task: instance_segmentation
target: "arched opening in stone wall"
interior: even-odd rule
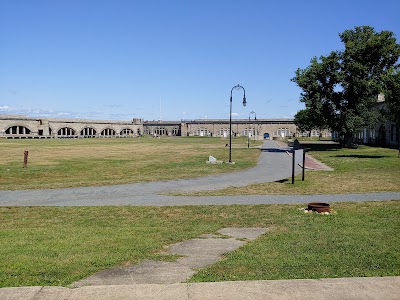
[[[85,127],[87,128],[83,128],[80,133],[81,136],[91,137],[95,136],[97,132],[94,128],[90,127]]]
[[[17,126],[13,126],[6,129],[5,134],[8,135],[28,135],[32,132],[28,128],[24,126],[16,125]]]
[[[110,128],[108,128],[104,129],[101,133],[101,136],[115,136],[116,134],[115,130]]]
[[[155,134],[159,136],[163,135],[167,135],[168,133],[166,129],[164,128],[166,127],[157,127],[154,132]]]
[[[290,137],[291,135],[291,131],[287,128],[280,128],[274,132],[273,135],[275,137]]]
[[[229,137],[229,135],[230,129],[228,128],[222,128],[221,130],[220,128],[219,134],[220,136],[225,138]]]
[[[69,127],[66,127],[59,129],[57,133],[58,136],[71,136],[75,135],[75,130]]]
[[[255,129],[253,128],[245,128],[242,133],[243,136],[247,137],[251,137],[255,136]]]
[[[198,136],[211,136],[211,132],[206,128],[199,128],[195,131],[195,135]]]
[[[172,135],[175,136],[181,136],[181,132],[179,127],[174,127],[172,130]]]
[[[121,137],[122,136],[133,136],[134,134],[133,130],[128,128],[124,129],[120,132]]]

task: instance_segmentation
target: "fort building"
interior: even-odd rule
[[[229,137],[229,131],[230,127],[229,120],[223,119],[208,119],[169,121],[156,120],[154,121],[144,121],[143,119],[137,118],[127,121],[92,120],[72,119],[38,118],[14,115],[4,115],[0,114],[0,138],[95,138],[118,137],[135,137],[143,135],[162,136],[197,136],[220,137]],[[245,119],[234,119],[232,122],[232,136],[244,136],[259,140],[264,139],[274,139],[288,137],[301,136],[304,134],[297,131],[297,128],[292,119],[257,119],[253,120]],[[319,136],[319,131],[313,131],[312,136]],[[330,132],[323,132],[322,136],[330,136]]]
[[[0,115],[0,137],[7,138],[72,138],[117,137],[125,137],[141,135],[143,132],[143,119],[134,119],[130,122],[124,121],[85,120],[77,119],[54,119],[36,118],[14,115]]]

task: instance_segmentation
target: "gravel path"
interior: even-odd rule
[[[257,166],[247,170],[239,172],[189,179],[107,186],[38,190],[0,191],[0,206],[86,206],[109,205],[152,205],[157,206],[176,205],[259,204],[296,203],[304,203],[314,201],[322,201],[327,202],[389,200],[400,199],[400,192],[388,193],[329,195],[297,195],[281,196],[267,195],[196,197],[182,196],[167,196],[159,194],[174,191],[195,191],[219,189],[235,186],[236,187],[245,186],[250,184],[276,181],[291,177],[291,158],[287,153],[285,148],[280,147],[273,141],[265,141],[263,145]],[[300,167],[295,172],[301,172]]]

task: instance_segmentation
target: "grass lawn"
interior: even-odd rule
[[[226,255],[222,261],[196,274],[191,281],[245,280],[400,275],[400,253],[397,248],[400,237],[400,198],[399,201],[333,204],[334,214],[327,216],[303,213],[300,205],[146,207],[0,207],[0,287],[35,285],[68,285],[100,270],[119,265],[137,263],[143,259],[157,259],[170,260],[176,257],[156,254],[165,246],[206,233],[212,233],[223,227],[271,227],[272,231],[236,251]],[[131,139],[33,140],[0,140],[0,189],[25,189],[104,185],[193,177],[235,171],[254,166],[259,155],[259,149],[247,149],[246,139],[234,139],[233,152],[234,165],[205,165],[209,154],[227,162],[228,157],[227,140],[213,138],[140,138]],[[311,152],[313,156],[336,170],[332,172],[307,172],[305,183],[297,179],[295,186],[288,183],[269,183],[211,192],[215,195],[347,193],[390,191],[400,191],[400,162],[396,150],[366,147],[361,148]],[[29,168],[22,169],[23,150],[29,148]]]
[[[233,159],[236,165],[222,164],[214,165],[204,164],[210,154],[224,161],[228,161],[229,149],[225,146],[227,139],[194,137],[184,138],[179,137],[157,139],[146,137],[133,139],[85,139],[73,140],[63,139],[41,140],[0,140],[0,189],[5,190],[51,188],[106,185],[195,177],[242,170],[256,165],[260,150],[253,148],[247,149],[247,140],[243,138],[233,139]],[[346,193],[400,191],[400,160],[397,156],[397,150],[375,147],[362,146],[357,149],[346,149],[323,151],[314,151],[309,154],[335,169],[333,172],[319,171],[307,171],[304,183],[298,177],[294,186],[291,182],[258,184],[245,187],[195,193],[191,195],[239,195],[262,194],[285,194]],[[27,169],[22,168],[23,152],[26,147],[29,151],[29,165]]]
[[[225,189],[214,191],[209,191],[190,193],[190,195],[208,196],[233,195],[296,194],[327,194],[350,193],[379,192],[387,192],[400,191],[400,158],[398,158],[398,150],[376,147],[361,146],[357,149],[345,149],[321,151],[315,151],[309,152],[312,156],[334,169],[332,172],[324,171],[306,171],[305,176],[305,181],[301,182],[301,175],[297,176],[294,185],[289,180],[282,183],[276,182],[250,185],[245,187],[238,188],[232,187]]]
[[[336,213],[330,215],[306,214],[301,210],[301,205],[214,206],[156,207],[0,207],[0,287],[36,285],[59,285],[66,286],[97,271],[117,265],[136,263],[145,258],[170,260],[175,258],[156,254],[165,246],[179,241],[196,237],[204,233],[212,233],[223,227],[269,227],[273,229],[260,238],[229,254],[220,262],[194,276],[192,281],[208,281],[231,280],[309,278],[400,275],[400,253],[397,248],[400,237],[400,200],[385,202],[345,203],[331,204]]]
[[[54,188],[87,186],[110,185],[137,182],[166,180],[171,179],[195,177],[242,170],[256,165],[260,150],[253,148],[247,149],[247,140],[243,138],[232,139],[232,155],[235,165],[224,164],[212,165],[205,163],[210,155],[224,161],[228,161],[229,149],[225,146],[229,139],[192,137],[184,138],[177,137],[173,138],[164,137],[160,139],[147,137],[142,138],[110,139],[58,139],[38,140],[16,139],[0,139],[0,189],[4,190]],[[23,168],[23,153],[26,147],[29,151],[28,162],[28,168]]]

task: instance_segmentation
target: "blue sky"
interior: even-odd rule
[[[243,91],[233,91],[233,118],[248,118],[250,112],[255,111],[258,118],[290,118],[304,106],[299,101],[300,90],[291,80],[297,68],[305,68],[313,56],[327,55],[330,51],[343,49],[338,34],[355,26],[370,25],[378,31],[392,30],[400,43],[400,0],[364,1],[332,1],[202,0],[195,1],[172,0],[166,1],[140,0],[0,0],[0,114],[19,114],[37,117],[54,117],[121,120],[135,118],[172,120],[205,118],[212,119],[229,119],[229,98],[232,87],[240,83],[246,90],[247,107],[242,106]]]

